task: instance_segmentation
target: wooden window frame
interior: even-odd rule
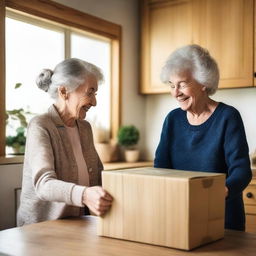
[[[115,104],[111,104],[111,138],[116,138],[121,118],[121,46],[122,30],[121,26],[74,9],[49,0],[1,0],[0,2],[0,81],[0,158],[5,157],[5,128],[6,124],[5,103],[5,29],[5,23],[6,9],[10,8],[10,9],[27,15],[31,15],[54,22],[75,28],[109,38],[111,42],[111,102]]]

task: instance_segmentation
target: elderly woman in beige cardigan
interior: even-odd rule
[[[48,93],[56,102],[49,109],[47,113],[37,116],[31,120],[28,129],[24,163],[22,188],[20,206],[18,212],[18,226],[22,225],[71,216],[78,216],[89,212],[88,208],[97,215],[103,215],[110,208],[112,201],[111,195],[101,187],[101,172],[103,167],[94,146],[92,132],[90,124],[84,120],[87,112],[92,106],[96,106],[96,95],[98,88],[98,84],[103,80],[103,76],[100,70],[94,65],[78,59],[72,58],[63,61],[55,67],[54,71],[47,69],[43,70],[37,79],[37,83],[38,87]]]

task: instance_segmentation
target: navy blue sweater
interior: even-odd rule
[[[172,111],[168,114],[164,122],[160,140],[155,156],[154,167],[196,171],[226,173],[226,185],[229,191],[226,201],[225,228],[230,229],[245,230],[245,219],[244,206],[242,196],[242,192],[251,180],[252,174],[250,167],[250,163],[247,142],[243,124],[240,114],[236,109],[223,103],[219,103],[212,115],[202,125],[190,125],[186,116],[186,112],[179,108]]]

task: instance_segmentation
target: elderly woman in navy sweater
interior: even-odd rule
[[[245,230],[245,219],[244,206],[242,196],[242,192],[251,180],[252,173],[251,173],[247,142],[242,119],[238,111],[233,107],[220,102],[215,101],[208,96],[215,94],[217,89],[219,80],[219,73],[217,64],[208,51],[197,45],[189,45],[178,49],[171,54],[162,69],[161,78],[162,82],[169,84],[172,96],[177,100],[180,107],[170,112],[165,119],[162,130],[160,141],[155,155],[154,166],[160,168],[166,168],[197,171],[226,173],[226,205],[225,228],[239,230]]]

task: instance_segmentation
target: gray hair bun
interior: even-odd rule
[[[48,91],[52,81],[51,80],[53,73],[53,71],[49,69],[43,69],[39,75],[36,80],[36,83],[38,87],[39,88],[46,92]]]

